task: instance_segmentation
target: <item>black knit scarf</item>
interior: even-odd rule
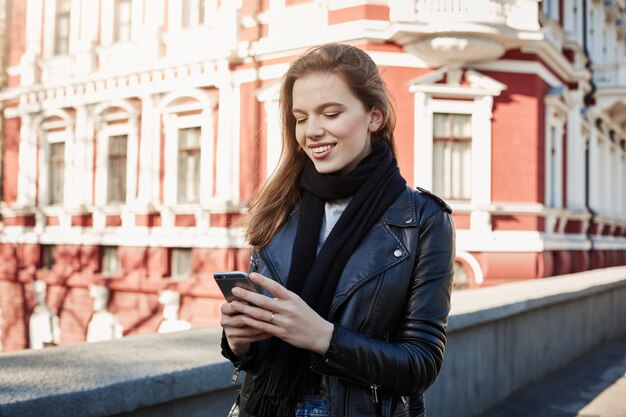
[[[387,142],[375,142],[372,151],[356,168],[344,175],[319,174],[309,160],[299,181],[302,193],[298,225],[286,287],[297,294],[322,317],[328,319],[329,311],[339,278],[348,260],[365,235],[406,187],[406,181],[401,177],[397,164]],[[254,417],[294,417],[296,403],[305,395],[318,394],[321,377],[309,369],[311,352],[297,348],[277,338],[272,338],[254,367],[258,376],[253,383],[250,397],[244,411]],[[351,200],[317,254],[317,250],[326,202],[352,196]]]

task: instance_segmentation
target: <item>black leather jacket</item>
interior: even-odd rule
[[[363,240],[346,265],[338,284],[328,317],[335,325],[329,349],[323,357],[313,354],[312,369],[324,375],[322,383],[329,399],[329,417],[402,416],[419,416],[424,414],[423,393],[435,380],[443,360],[454,260],[454,228],[449,208],[442,200],[426,191],[407,188],[388,209]],[[250,268],[283,284],[288,275],[299,212],[297,208],[266,247],[253,253]],[[222,351],[239,369],[246,370],[247,358],[240,359],[232,354],[223,338]],[[256,376],[247,372],[239,400],[244,404],[248,398],[249,386]],[[251,355],[256,351],[254,344]]]

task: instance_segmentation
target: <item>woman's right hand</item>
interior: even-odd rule
[[[234,310],[228,301],[221,306],[221,317],[220,324],[224,331],[230,348],[238,357],[242,357],[246,355],[250,348],[250,343],[263,340],[273,337],[272,335],[244,324],[241,318],[242,314]]]

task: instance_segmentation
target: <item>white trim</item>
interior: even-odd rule
[[[217,134],[216,182],[215,199],[222,201],[232,201],[233,197],[233,183],[235,179],[232,172],[233,166],[235,142],[239,140],[238,136],[234,135],[233,131],[238,121],[240,111],[240,107],[235,106],[235,87],[233,84],[233,76],[229,68],[228,62],[224,60],[218,63],[218,71],[220,82],[218,89],[218,118],[217,123],[218,127]]]
[[[562,196],[564,184],[563,183],[563,143],[564,131],[568,109],[562,101],[560,96],[552,95],[548,95],[544,98],[545,106],[545,116],[544,149],[545,156],[544,165],[544,175],[545,183],[544,202],[551,207],[559,208],[563,206]],[[553,168],[551,153],[551,146],[553,139],[555,152],[554,159],[555,165]],[[550,173],[554,173],[554,178],[550,177]],[[554,130],[554,138],[550,135]],[[548,234],[552,231],[547,229]],[[556,186],[555,190],[552,189]]]
[[[44,0],[43,33],[43,39],[41,40],[43,45],[42,56],[46,58],[50,57],[54,55],[55,28],[55,24],[56,0]]]
[[[73,184],[71,186],[74,191],[72,194],[72,207],[82,207],[91,204],[91,196],[93,172],[93,153],[88,153],[93,148],[89,145],[94,141],[89,130],[89,114],[86,106],[77,106],[76,109],[74,139],[75,145],[75,158],[74,162],[76,171],[71,180]]]
[[[152,95],[147,94],[141,96],[141,134],[142,138],[153,138],[150,140],[142,140],[139,157],[139,164],[140,168],[138,181],[138,193],[136,203],[138,205],[145,206],[157,203],[158,197],[158,191],[155,195],[153,185],[156,181],[158,188],[158,164],[155,165],[154,153],[157,153],[160,148],[160,130],[158,124],[158,120],[155,116],[156,112]]]
[[[23,55],[21,61],[32,60],[41,53],[42,22],[43,16],[43,2],[40,0],[28,0],[26,6],[26,30],[25,36],[26,50]]]
[[[37,130],[33,128],[36,125],[29,114],[21,116],[21,121],[18,156],[18,170],[17,175],[18,179],[17,190],[17,206],[35,206],[37,185],[35,181],[38,163],[37,158]]]
[[[277,168],[282,148],[282,136],[280,124],[279,103],[279,97],[281,82],[276,82],[256,91],[257,100],[263,104],[266,117],[265,123],[266,129],[266,175],[265,179],[269,178]]]
[[[328,10],[338,10],[357,6],[368,5],[376,5],[389,6],[389,0],[327,0],[327,6]]]
[[[501,83],[475,71],[466,71],[466,78],[474,85],[479,84],[479,89],[455,85],[431,84],[442,79],[449,68],[443,68],[432,73],[419,77],[412,82],[409,88],[415,94],[414,123],[414,183],[432,189],[433,154],[432,119],[434,113],[471,114],[472,149],[471,154],[471,199],[470,204],[474,207],[487,206],[491,201],[491,124],[493,101],[492,96],[498,95],[507,87]],[[487,235],[491,233],[490,214],[482,210],[474,209],[470,216],[470,229],[475,233]],[[466,101],[439,99],[432,98],[429,92],[437,85],[438,96],[456,97],[460,95],[474,97],[474,101]],[[480,89],[480,94],[473,94]]]
[[[207,229],[191,228],[168,228],[164,230],[138,226],[111,228],[103,230],[75,227],[47,226],[43,232],[38,232],[29,227],[15,226],[9,226],[4,228],[3,232],[0,236],[0,243],[7,244],[51,244],[90,245],[156,247],[230,248],[238,248],[245,249],[250,248],[245,241],[245,228],[236,228],[211,227]]]
[[[476,234],[469,230],[459,229],[456,233],[457,251],[478,252],[505,252],[509,253],[524,252],[542,252],[554,250],[589,250],[591,245],[584,235],[578,234],[553,235],[549,236],[541,232],[533,231],[493,231],[489,236]],[[626,239],[621,239],[619,242],[620,247],[626,249]]]
[[[556,87],[563,86],[563,82],[549,70],[546,66],[539,62],[535,61],[514,60],[508,59],[501,59],[493,62],[478,64],[473,64],[469,67],[481,70],[502,72],[537,75],[551,87]]]
[[[477,284],[482,284],[484,281],[484,275],[480,264],[475,257],[468,252],[464,251],[457,251],[456,257],[465,261],[470,268],[473,274],[474,278],[474,282]]]

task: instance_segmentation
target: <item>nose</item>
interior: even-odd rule
[[[318,139],[324,135],[324,130],[321,125],[318,118],[311,117],[307,122],[306,134],[307,138],[314,139]]]

